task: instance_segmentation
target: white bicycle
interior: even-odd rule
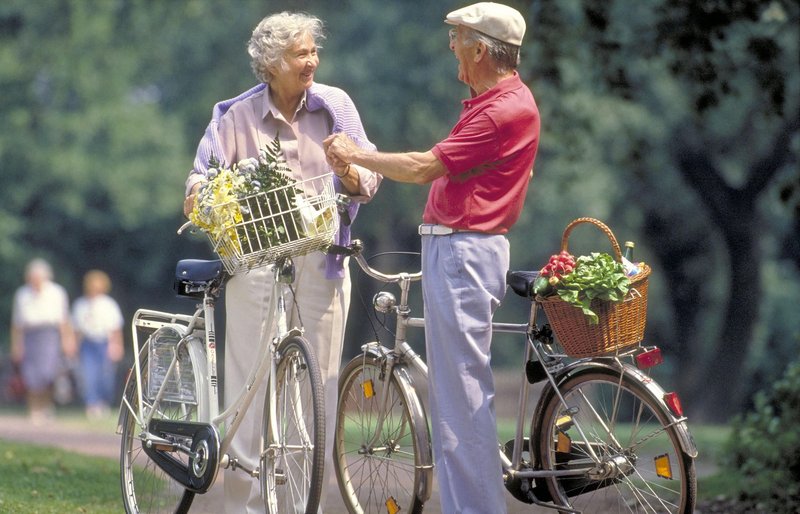
[[[118,432],[122,436],[120,463],[123,500],[126,513],[187,513],[196,494],[206,493],[214,483],[220,467],[242,471],[259,481],[268,513],[317,512],[322,488],[325,431],[323,386],[317,361],[300,328],[288,328],[284,292],[294,280],[294,266],[291,257],[326,248],[337,230],[336,201],[330,175],[302,182],[303,191],[312,190],[313,194],[304,194],[303,208],[311,207],[326,216],[314,218],[312,228],[307,218],[291,212],[261,213],[242,223],[257,223],[235,228],[248,237],[250,249],[213,242],[221,261],[179,260],[174,283],[179,295],[202,300],[192,315],[138,309],[132,322],[134,361],[122,398]],[[220,413],[214,316],[217,299],[230,275],[266,265],[271,266],[274,274],[271,302],[245,386],[230,405]],[[231,442],[265,375],[268,389],[263,409],[262,440],[257,469],[248,469],[240,463],[241,456],[228,454]],[[274,229],[276,222],[295,237],[276,245],[254,245],[254,238],[265,227]],[[300,202],[287,200],[284,205],[295,205]],[[251,212],[259,205],[254,197]],[[274,336],[270,336],[272,326],[278,327]]]

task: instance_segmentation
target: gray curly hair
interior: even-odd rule
[[[284,58],[285,52],[306,34],[310,35],[316,43],[324,38],[323,29],[323,22],[317,17],[301,13],[282,12],[265,17],[255,28],[249,41],[247,47],[251,60],[251,67],[256,77],[263,83],[269,83],[272,77],[269,67],[277,66],[286,69]],[[322,48],[318,44],[317,48]]]

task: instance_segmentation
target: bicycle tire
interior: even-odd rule
[[[430,496],[433,477],[431,444],[426,413],[404,365],[396,365],[389,380],[388,403],[391,411],[385,419],[377,446],[366,450],[375,429],[382,390],[381,378],[386,368],[381,357],[369,354],[356,357],[346,365],[340,376],[337,418],[334,440],[334,465],[341,494],[349,512],[354,514],[396,512],[419,513]]]
[[[578,477],[546,478],[545,482],[553,503],[587,513],[630,512],[654,512],[691,513],[694,509],[696,494],[696,479],[694,459],[684,451],[674,420],[664,404],[650,392],[643,381],[609,368],[587,367],[559,382],[558,391],[566,402],[566,407],[552,388],[544,392],[538,420],[534,419],[532,434],[539,443],[538,457],[542,470],[588,469],[595,465],[589,454],[591,449],[616,471],[604,477],[583,475]],[[587,438],[580,437],[578,426]]]
[[[319,365],[306,340],[298,336],[290,336],[280,343],[277,350],[279,361],[276,367],[275,424],[278,432],[274,432],[270,416],[270,399],[268,394],[264,405],[262,437],[264,450],[260,462],[260,473],[267,511],[273,514],[301,512],[309,514],[316,514],[322,494],[325,444],[325,419],[324,392]]]
[[[145,431],[131,411],[123,404],[120,420],[121,433],[120,478],[125,512],[129,514],[163,514],[170,513],[183,514],[188,512],[196,493],[184,488],[151,460],[143,450],[143,443],[139,435]],[[180,364],[192,368],[179,373],[180,389],[186,398],[195,397],[195,403],[180,402],[175,398],[164,400],[158,405],[151,404],[149,355],[151,343],[157,338],[164,337],[177,343],[181,338],[181,333],[173,328],[165,327],[155,331],[141,349],[139,357],[142,381],[141,386],[143,400],[146,404],[145,412],[156,410],[154,417],[182,421],[198,421],[198,405],[203,406],[203,390],[199,386],[195,371],[198,366],[186,346],[181,346]],[[138,411],[138,398],[136,384],[136,370],[132,367],[124,391],[124,398],[134,411]],[[175,457],[185,463],[187,458],[175,452]]]

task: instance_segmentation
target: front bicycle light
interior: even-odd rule
[[[383,314],[387,314],[391,312],[395,307],[397,302],[395,297],[392,293],[386,292],[378,292],[373,298],[373,306],[376,311]]]

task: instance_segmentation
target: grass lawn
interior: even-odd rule
[[[100,513],[119,512],[121,508],[118,473],[118,462],[114,459],[95,458],[51,448],[9,442],[0,440],[0,512],[18,512],[44,514],[79,513]],[[698,491],[700,499],[711,499],[726,495],[735,486],[735,473],[717,471],[718,459],[730,434],[730,427],[711,425],[701,425],[695,426],[690,424],[690,429],[700,453],[696,462],[698,475]],[[61,423],[85,430],[112,432],[117,420],[112,416],[99,422],[88,422],[79,411],[63,412],[58,416]],[[505,442],[513,437],[514,422],[510,419],[501,419],[499,425],[500,439]]]
[[[120,511],[121,501],[118,475],[118,463],[112,459],[90,457],[53,448],[21,444],[0,440],[0,512],[35,513],[39,514],[92,513],[103,514]]]

